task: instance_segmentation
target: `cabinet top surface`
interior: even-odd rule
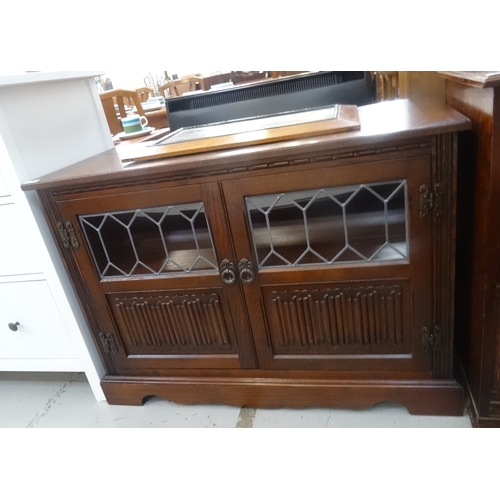
[[[244,147],[195,154],[163,159],[123,164],[116,148],[24,184],[23,190],[35,190],[53,188],[79,188],[88,185],[103,185],[120,182],[132,183],[135,179],[156,178],[163,175],[167,178],[171,175],[195,171],[200,174],[212,172],[229,166],[233,169],[263,163],[286,161],[312,154],[316,157],[341,151],[372,148],[377,145],[390,146],[391,142],[395,143],[406,140],[415,140],[437,134],[456,132],[470,128],[470,120],[441,101],[414,101],[406,99],[401,99],[359,107],[360,130]]]
[[[39,71],[41,72],[36,72],[0,75],[0,88],[5,87],[52,82],[69,80],[90,78],[104,74],[104,71],[69,71],[49,72]]]

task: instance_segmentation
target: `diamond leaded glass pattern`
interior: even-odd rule
[[[331,264],[355,262],[391,261],[406,260],[408,255],[407,220],[407,180],[389,182],[365,184],[247,197],[246,203],[255,253],[260,267],[287,266],[299,266],[315,264]]]
[[[188,273],[199,270],[217,270],[215,253],[202,202],[118,212],[84,215],[79,218],[97,268],[101,277],[125,277],[147,275],[159,275],[167,273]]]

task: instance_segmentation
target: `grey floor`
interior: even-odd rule
[[[219,405],[180,405],[157,398],[151,398],[142,406],[115,406],[96,401],[84,374],[68,373],[22,373],[0,372],[0,428],[217,428],[413,428],[470,428],[471,424],[467,415],[455,417],[421,416],[410,415],[405,408],[397,404],[383,403],[366,410],[353,411],[342,409],[262,409],[242,408]]]

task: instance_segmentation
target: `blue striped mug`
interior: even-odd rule
[[[144,116],[134,115],[130,115],[126,117],[121,119],[125,134],[138,132],[143,131],[144,127],[148,125],[148,119]]]

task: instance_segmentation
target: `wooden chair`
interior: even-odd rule
[[[159,93],[166,98],[174,96],[179,96],[187,92],[194,91],[196,88],[196,83],[199,82],[202,88],[202,78],[193,76],[171,81],[163,85],[158,88]]]
[[[372,74],[372,78],[375,78],[376,87],[377,101],[393,100],[395,99],[408,97],[408,72],[388,71],[377,71]]]
[[[142,103],[146,101],[150,98],[154,97],[154,91],[152,88],[148,87],[140,87],[142,88],[135,89]]]
[[[138,95],[141,102],[145,102],[150,98],[154,97],[154,91],[152,88],[148,87],[142,87],[140,88],[135,89],[135,90]],[[132,98],[124,97],[124,103],[125,105],[134,106],[134,102],[132,102]]]
[[[112,89],[114,90],[104,91],[99,94],[111,134],[115,135],[123,131],[123,127],[120,118],[123,118],[127,116],[125,106],[131,103],[136,107],[138,115],[143,116],[145,115],[139,95],[135,90],[117,89]],[[118,110],[115,107],[117,104]]]

